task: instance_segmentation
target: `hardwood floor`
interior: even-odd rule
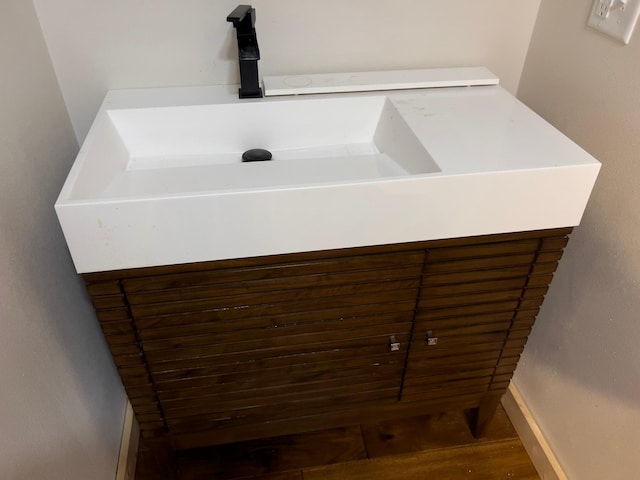
[[[538,475],[501,406],[489,426],[487,435],[480,440],[471,436],[464,413],[457,412],[320,431],[306,434],[292,435],[179,452],[176,459],[181,480],[373,480],[377,479],[418,480],[431,478],[439,480],[478,479],[540,480]],[[135,480],[160,480],[171,477],[156,464],[147,446],[141,441]]]

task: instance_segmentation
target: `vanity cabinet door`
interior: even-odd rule
[[[415,323],[402,393],[402,402],[432,401],[442,403],[461,403],[478,402],[488,394],[501,394],[507,387],[510,379],[566,243],[569,229],[525,235],[516,234],[469,239],[470,245],[460,241],[450,246],[436,243],[427,252],[421,289],[416,311]]]
[[[291,429],[293,424],[370,405],[393,404],[398,400],[424,257],[424,250],[378,253],[374,251],[362,255],[318,256],[283,256],[235,265],[231,262],[216,262],[204,270],[172,272],[123,278],[120,283],[127,307],[137,345],[112,345],[118,355],[142,355],[148,379],[165,427],[169,433],[178,435],[214,430],[255,431],[265,427],[273,435],[279,423]],[[134,362],[120,369],[124,382],[138,374],[138,364]],[[129,385],[128,392],[149,394],[142,385]],[[106,308],[115,306],[104,299],[93,302]],[[135,378],[144,382],[144,375]]]

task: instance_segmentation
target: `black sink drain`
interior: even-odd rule
[[[272,154],[269,150],[262,149],[256,148],[258,149],[252,149],[245,151],[242,155],[242,161],[245,162],[263,161],[267,161],[272,159]]]

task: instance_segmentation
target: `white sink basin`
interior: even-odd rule
[[[579,223],[600,166],[597,161],[497,85],[489,86],[330,94],[238,100],[236,86],[196,87],[109,91],[55,205],[76,269],[80,273],[307,251],[572,226]],[[272,151],[273,161],[241,163],[241,153],[256,147]]]
[[[147,196],[183,194],[189,192],[218,192],[351,182],[437,172],[438,168],[391,102],[384,95],[351,98],[319,98],[277,102],[114,109],[105,111],[102,119],[94,127],[91,138],[82,149],[87,159],[80,168],[70,199],[129,199]],[[274,154],[271,162],[242,163],[241,157],[243,152],[253,148],[265,148]]]

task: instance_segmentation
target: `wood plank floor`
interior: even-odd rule
[[[406,480],[435,479],[440,480],[479,479],[540,480],[516,433],[501,406],[489,427],[487,436],[481,439],[474,439],[469,431],[464,413],[456,412],[341,428],[297,435],[293,435],[179,452],[177,460],[181,480],[373,480],[379,479]],[[168,477],[154,462],[153,457],[142,441],[139,452],[136,480],[161,480]]]

